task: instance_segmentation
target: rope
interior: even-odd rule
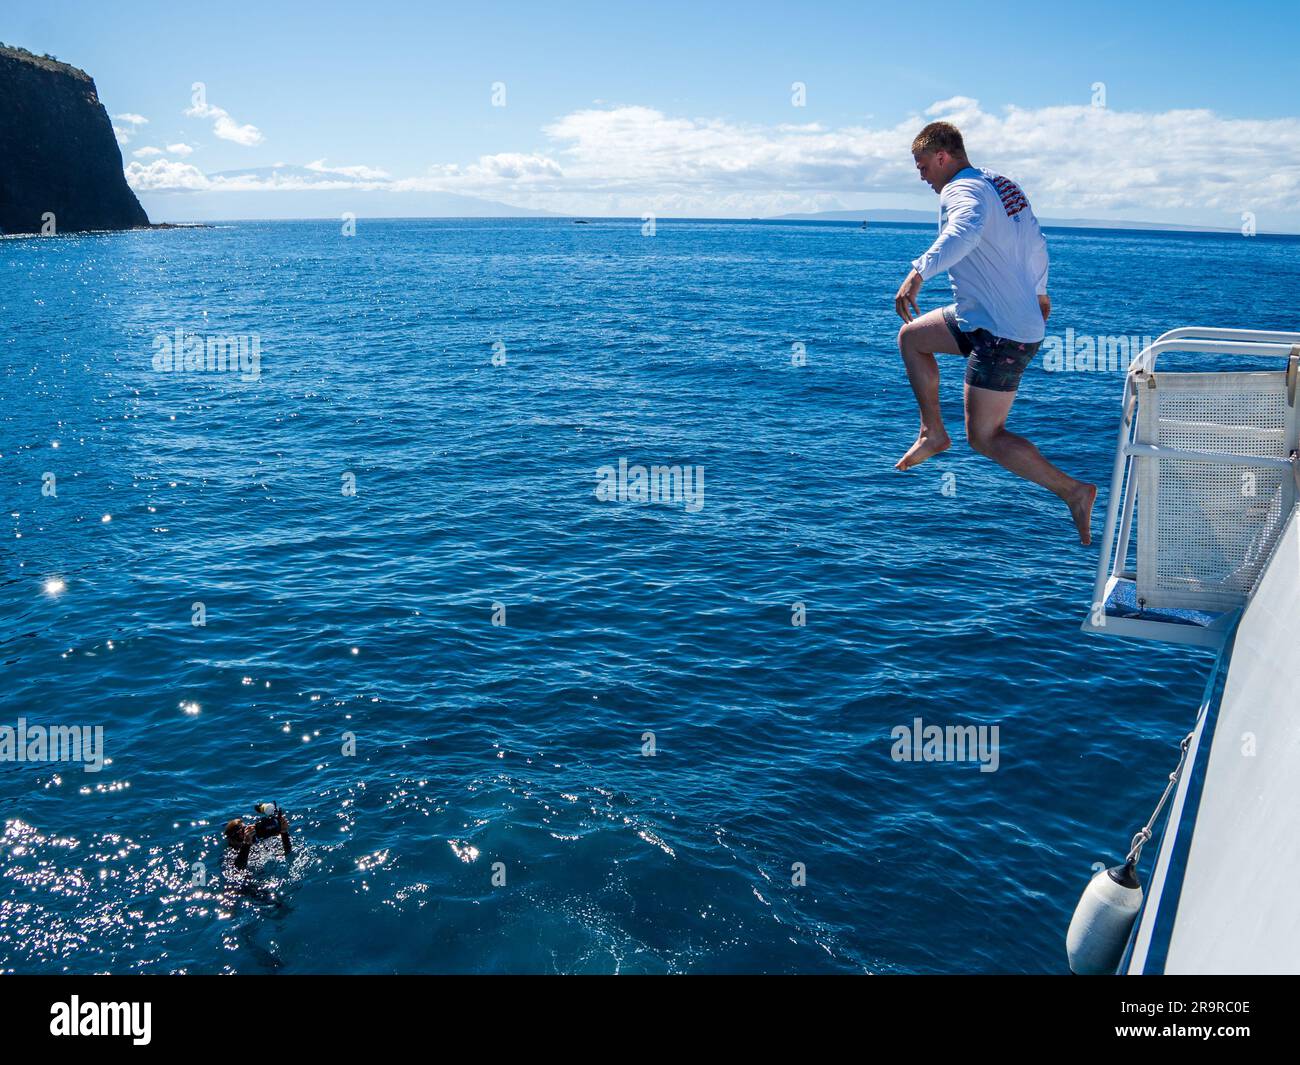
[[[1180,746],[1180,758],[1174,771],[1169,774],[1167,786],[1148,822],[1133,838],[1130,851],[1125,864],[1130,867],[1135,867],[1140,858],[1141,849],[1152,837],[1153,827],[1160,813],[1176,785],[1185,766],[1187,751],[1195,733],[1192,731],[1182,740]]]

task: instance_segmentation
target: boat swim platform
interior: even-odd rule
[[[1080,628],[1086,632],[1221,650],[1226,645],[1277,545],[1296,503],[1300,481],[1300,442],[1297,438],[1297,380],[1300,375],[1300,333],[1184,326],[1164,334],[1135,357],[1126,374],[1119,431],[1092,605]],[[1157,369],[1158,357],[1175,353],[1205,356],[1247,356],[1271,361],[1274,369],[1212,372]]]
[[[1105,620],[1092,625],[1091,618],[1084,622],[1083,630],[1106,635],[1155,640],[1211,649],[1219,649],[1241,614],[1238,610],[1216,612],[1179,608],[1144,608],[1139,604],[1135,580],[1132,575],[1115,575],[1108,580],[1103,611],[1097,613]]]

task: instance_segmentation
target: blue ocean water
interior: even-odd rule
[[[961,360],[944,360],[943,400],[955,447],[905,476],[891,466],[916,436],[916,411],[896,353],[892,293],[933,230],[912,226],[661,222],[652,238],[633,220],[362,221],[351,238],[334,222],[237,223],[219,228],[0,241],[0,489],[3,493],[0,724],[102,725],[107,765],[0,762],[0,970],[24,972],[1063,972],[1067,919],[1095,861],[1118,858],[1160,794],[1211,663],[1200,652],[1081,636],[1097,553],[1076,543],[1063,504],[969,451],[961,431]],[[1298,245],[1280,238],[1051,231],[1053,334],[1154,335],[1181,323],[1293,329]],[[1122,374],[1047,371],[1040,356],[1027,372],[1009,423],[1070,473],[1103,486],[1093,533],[1100,539]],[[999,766],[894,761],[892,728],[924,724],[999,726]],[[703,466],[703,507],[597,499],[598,469],[619,463]],[[297,846],[289,859],[264,843],[245,878],[222,866],[221,824],[270,799],[290,810]],[[156,371],[157,337],[256,335],[258,374]],[[940,279],[925,286],[923,308],[947,302]]]

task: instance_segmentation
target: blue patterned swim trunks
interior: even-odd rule
[[[969,332],[962,331],[958,324],[955,307],[951,305],[943,310],[944,319],[962,354],[968,357],[965,380],[971,386],[1005,392],[1016,392],[1022,374],[1041,345],[1041,341],[1026,343],[995,336],[985,329],[979,329]]]

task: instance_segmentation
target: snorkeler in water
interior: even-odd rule
[[[275,803],[262,803],[255,806],[255,812],[261,815],[254,823],[248,824],[237,818],[227,823],[224,830],[224,836],[229,846],[239,850],[234,864],[237,869],[245,869],[253,844],[258,841],[279,836],[286,856],[291,852],[291,844],[286,813]]]

